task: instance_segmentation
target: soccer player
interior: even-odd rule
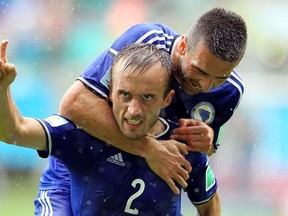
[[[190,167],[178,165],[187,163],[178,152],[170,152],[166,147],[172,140],[156,141],[153,137],[147,136],[137,140],[132,140],[125,138],[119,130],[107,99],[110,91],[109,82],[111,75],[111,64],[115,55],[127,44],[138,43],[150,43],[165,51],[171,55],[173,67],[173,72],[172,76],[175,93],[171,104],[163,110],[162,116],[179,122],[180,127],[174,130],[173,139],[183,140],[196,151],[203,152],[208,152],[209,155],[216,151],[220,143],[222,127],[231,117],[239,104],[244,91],[244,87],[241,78],[234,69],[239,63],[245,52],[247,40],[247,33],[245,21],[238,14],[221,8],[215,8],[206,12],[196,20],[187,34],[180,35],[167,26],[160,24],[138,24],[130,28],[125,32],[106,50],[93,61],[67,92],[61,102],[60,113],[67,118],[70,119],[90,134],[124,151],[143,157],[147,162],[151,169],[165,181],[174,193],[180,193],[174,182],[178,182],[184,188]],[[69,176],[64,164],[50,156],[48,165],[40,180],[38,199],[34,200],[36,206],[41,205],[46,206],[46,201],[52,199],[53,190],[58,197],[58,190],[66,191],[65,198],[69,197]],[[60,209],[68,208],[68,198],[67,202],[55,203]],[[51,196],[47,198],[47,189]]]
[[[233,12],[220,8],[214,8],[198,18],[187,34],[179,35],[167,26],[159,24],[139,24],[131,27],[123,34],[106,50],[93,61],[67,92],[61,102],[60,113],[80,126],[90,134],[106,142],[123,150],[143,157],[155,172],[166,181],[173,190],[173,179],[182,185],[181,177],[184,172],[179,166],[175,168],[171,162],[179,160],[175,155],[164,154],[164,148],[160,148],[155,139],[148,136],[136,141],[127,140],[121,134],[111,113],[111,108],[106,100],[109,94],[109,84],[111,63],[115,54],[123,47],[132,43],[151,43],[170,54],[173,62],[173,73],[174,89],[176,93],[171,105],[165,109],[161,115],[176,121],[182,118],[191,118],[185,121],[180,120],[180,128],[175,130],[174,138],[184,140],[196,151],[211,153],[218,148],[222,125],[228,121],[233,114],[239,103],[245,88],[240,77],[233,68],[237,66],[245,53],[247,38],[246,24],[242,18]],[[140,142],[146,144],[144,149],[136,148]],[[102,127],[95,127],[101,123]],[[113,137],[109,131],[113,131]],[[202,120],[204,123],[195,120]]]
[[[48,153],[61,160],[68,169],[71,183],[71,204],[74,215],[164,215],[181,216],[181,196],[173,193],[165,182],[151,170],[143,158],[127,153],[106,143],[90,135],[69,120],[59,115],[54,115],[42,120],[24,117],[19,112],[11,97],[9,87],[16,77],[16,67],[8,62],[5,54],[2,55],[2,45],[1,47],[0,74],[0,139],[5,142],[36,149],[43,155]],[[171,87],[171,74],[172,64],[169,54],[158,49],[152,44],[135,44],[126,47],[116,55],[111,68],[111,77],[109,98],[112,104],[113,115],[122,134],[128,139],[137,140],[146,135],[158,139],[167,139],[172,131],[176,127],[175,123],[159,118],[160,110],[169,105],[175,92]],[[188,182],[187,193],[192,203],[194,203],[200,215],[207,215],[216,216],[220,215],[221,210],[216,180],[210,168],[207,153],[193,152],[188,152],[184,143],[174,150],[181,151],[192,165],[193,169],[189,176]],[[6,48],[7,41],[1,44]],[[169,147],[175,147],[172,143]]]

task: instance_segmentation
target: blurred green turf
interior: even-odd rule
[[[1,173],[0,192],[1,190],[0,201],[0,215],[14,216],[27,216],[34,215],[34,206],[33,202],[37,194],[37,190],[39,179],[40,173],[30,172],[13,172],[5,174],[5,178],[3,173]]]
[[[0,172],[0,216],[27,216],[34,215],[34,206],[33,202],[36,196],[39,179],[41,172],[41,170],[37,172],[10,172],[5,174]],[[242,198],[235,202],[229,201],[229,197],[222,196],[222,216],[278,216],[278,215],[282,216],[282,214],[275,213],[275,209],[273,209],[263,206],[256,205],[255,202],[249,202],[249,193],[244,193]],[[184,194],[185,198],[183,196],[182,203],[182,210],[183,216],[195,216],[196,214],[195,209],[190,202],[186,197],[186,194]],[[240,194],[235,191],[235,195]]]

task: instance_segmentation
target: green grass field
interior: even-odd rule
[[[4,176],[1,176],[0,189],[1,193],[0,196],[0,215],[19,216],[25,216],[34,215],[34,206],[33,202],[36,196],[40,173],[33,173],[35,172],[29,173],[18,172],[16,173],[10,173],[6,174],[6,178],[4,180]]]
[[[0,184],[0,216],[27,216],[34,215],[34,206],[33,202],[36,196],[37,192],[37,188],[39,180],[40,172],[14,172],[6,174],[6,180],[4,180],[4,175],[5,174],[1,173]],[[268,208],[264,206],[260,206],[252,202],[248,202],[249,198],[249,193],[243,195],[243,197],[236,202],[232,203],[226,196],[222,196],[222,216],[278,216],[278,214],[275,214],[275,210]],[[190,203],[186,197],[182,200],[182,210],[183,216],[195,216],[196,214],[194,207]],[[237,193],[235,191],[235,196]]]

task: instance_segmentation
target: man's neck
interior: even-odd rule
[[[159,119],[158,120],[151,129],[148,134],[148,136],[155,137],[160,134],[164,132],[166,128],[166,127],[163,122]]]

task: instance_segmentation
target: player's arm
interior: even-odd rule
[[[182,187],[186,187],[187,183],[185,181],[189,176],[187,170],[191,172],[191,165],[187,160],[183,158],[179,150],[171,152],[164,145],[160,145],[158,141],[151,137],[144,137],[141,141],[128,139],[122,135],[116,123],[111,108],[106,100],[98,96],[86,88],[80,81],[76,81],[66,93],[61,101],[60,110],[60,114],[71,120],[78,125],[79,125],[88,133],[118,148],[135,155],[145,158],[151,169],[165,181],[174,193],[180,193],[173,180],[179,183]]]
[[[38,121],[34,119],[23,117],[20,113],[11,96],[10,88],[10,84],[14,81],[17,74],[16,67],[12,64],[8,63],[6,52],[8,41],[6,40],[1,42],[1,48],[0,71],[0,108],[0,140],[7,143],[37,149],[42,150],[46,149],[46,140],[45,133],[43,129]]]
[[[192,165],[196,165],[197,169],[190,173],[190,178],[188,181],[188,186],[185,191],[186,191],[189,198],[191,202],[197,209],[198,215],[205,216],[221,216],[221,207],[220,198],[218,190],[218,183],[209,164],[209,158],[204,154],[190,153],[187,158],[191,161]]]
[[[189,162],[184,159],[179,152],[180,151],[171,152],[153,138],[149,137],[145,137],[139,141],[135,141],[129,140],[123,136],[119,129],[113,116],[111,108],[107,102],[107,101],[96,95],[84,86],[80,81],[76,81],[64,96],[61,102],[60,109],[60,114],[74,122],[90,134],[122,150],[132,154],[140,156],[146,159],[150,168],[164,180],[167,182],[174,192],[178,190],[174,183],[173,179],[181,185],[186,186],[184,179],[188,178],[188,174],[186,170],[190,171],[191,169]],[[114,50],[119,50],[126,45],[143,39],[144,32],[152,32],[157,26],[152,27],[148,24],[138,24],[130,28],[116,40],[111,47]],[[161,45],[163,41],[157,40],[152,44]],[[140,41],[146,43],[151,43],[151,40]],[[154,32],[155,35],[152,37],[158,38],[158,33]],[[170,143],[174,141],[168,141],[165,143]]]
[[[218,119],[216,124],[214,124],[213,129],[208,125],[204,123],[197,123],[197,120],[191,119],[180,119],[179,122],[180,128],[174,130],[175,134],[171,137],[177,140],[181,140],[186,142],[196,151],[202,152],[206,152],[210,156],[215,153],[218,148],[220,144],[222,134],[222,130],[225,124],[232,116],[237,109],[241,101],[244,91],[244,85],[242,79],[234,69],[231,74],[230,80],[221,85],[225,85],[225,99],[221,103],[221,109],[222,111],[217,114]]]
[[[198,215],[203,216],[220,216],[221,214],[221,209],[220,198],[218,190],[217,190],[215,194],[212,199],[208,202],[201,205],[195,205],[196,208],[198,212]]]

